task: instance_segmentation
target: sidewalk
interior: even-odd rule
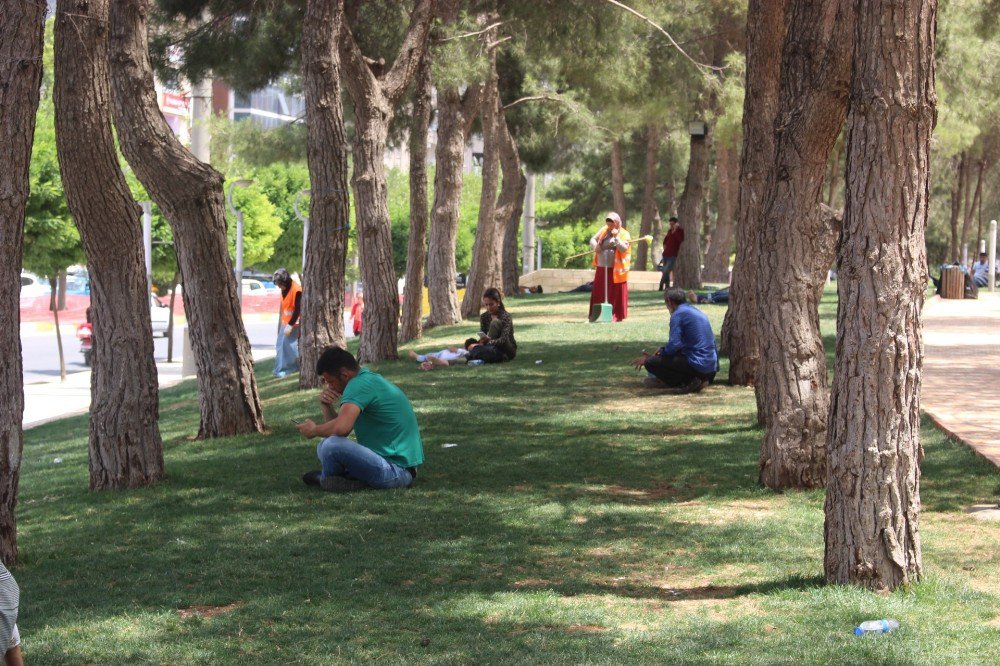
[[[25,430],[46,423],[67,417],[86,413],[89,409],[91,397],[91,371],[70,373],[64,383],[58,380],[24,385],[25,405],[23,417],[23,426]],[[180,360],[171,363],[157,362],[159,385],[161,389],[175,385],[186,379],[193,379],[195,376],[181,377],[182,362]],[[274,357],[275,353],[273,349],[252,349],[254,363]]]
[[[935,296],[926,302],[923,313],[924,356],[922,390],[922,408],[942,429],[969,446],[1000,468],[1000,292],[991,293],[980,289],[978,300],[941,299]]]

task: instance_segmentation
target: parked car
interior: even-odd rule
[[[32,273],[25,271],[21,271],[21,283],[20,294],[21,298],[28,298],[42,296],[48,296],[51,291],[48,281]]]
[[[161,302],[152,294],[150,294],[150,312],[153,336],[160,335],[166,338],[168,331],[170,312],[169,307]]]

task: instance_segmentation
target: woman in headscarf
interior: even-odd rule
[[[623,226],[620,216],[614,212],[610,212],[605,219],[606,226],[599,230],[590,240],[590,245],[594,252],[593,265],[596,269],[590,303],[590,321],[596,320],[600,313],[600,303],[610,303],[612,310],[612,321],[622,321],[627,317],[628,301],[628,281],[631,257],[630,252],[631,239],[629,233]]]
[[[486,311],[481,314],[479,339],[480,345],[470,350],[468,358],[471,362],[477,360],[487,363],[497,363],[511,360],[516,356],[517,348],[517,343],[514,337],[514,329],[511,316],[505,308],[499,290],[491,287],[485,290],[482,299],[482,304]]]

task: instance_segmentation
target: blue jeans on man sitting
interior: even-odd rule
[[[322,466],[321,478],[336,476],[348,477],[362,481],[372,488],[385,489],[409,487],[413,482],[413,474],[407,469],[387,459],[368,448],[346,437],[331,436],[323,439],[317,446],[317,454]]]

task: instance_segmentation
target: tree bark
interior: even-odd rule
[[[716,156],[716,170],[718,189],[718,208],[712,242],[706,257],[703,278],[708,281],[729,284],[729,260],[733,244],[735,203],[738,195],[738,172],[739,166],[738,153],[731,147],[719,141],[715,144]]]
[[[461,203],[463,158],[468,132],[479,109],[480,85],[470,85],[464,94],[460,94],[457,87],[444,86],[438,89],[437,119],[438,129],[435,160],[434,200],[431,213],[431,225],[428,252],[428,272],[430,311],[427,326],[448,325],[461,321],[461,312],[457,296],[455,251]]]
[[[398,334],[399,298],[392,256],[391,225],[388,209],[384,157],[390,126],[396,107],[413,78],[419,63],[426,51],[431,20],[434,16],[434,0],[417,0],[405,38],[395,61],[388,71],[377,75],[358,47],[349,25],[345,21],[339,42],[347,88],[354,105],[356,122],[352,148],[353,164],[352,186],[355,200],[361,277],[365,288],[365,312],[357,359],[363,363],[398,358],[397,338]]]
[[[659,158],[660,135],[658,126],[654,123],[650,123],[647,127],[647,143],[642,214],[639,236],[645,236],[653,232],[654,219],[657,215],[655,192],[657,184],[657,169]],[[651,254],[652,243],[639,243],[636,252],[636,270],[648,270]]]
[[[833,263],[839,226],[834,217],[821,215],[820,206],[829,155],[846,118],[853,32],[853,0],[818,3],[807,0],[793,0],[789,8],[788,31],[783,53],[779,107],[775,125],[774,177],[768,186],[760,222],[758,252],[758,326],[761,366],[756,388],[759,417],[765,428],[759,459],[760,483],[772,489],[823,487],[826,473],[825,443],[829,404],[826,357],[819,322],[818,306],[829,269]]]
[[[422,336],[422,313],[425,266],[427,262],[427,241],[429,217],[428,203],[427,142],[431,113],[431,100],[430,57],[428,53],[422,60],[416,78],[409,142],[410,148],[410,171],[409,175],[410,199],[410,230],[408,245],[400,341],[405,342]]]
[[[935,120],[934,62],[937,0],[878,0],[858,3],[850,99],[845,220],[839,256],[838,289],[838,333],[829,436],[830,466],[825,507],[825,572],[828,583],[852,583],[875,590],[891,590],[919,579],[923,573],[919,530],[920,398],[922,355],[921,313],[927,276],[924,230],[928,219],[930,139]]]
[[[709,156],[711,149],[711,139],[707,135],[703,137],[691,136],[690,141],[690,158],[684,188],[678,207],[678,218],[685,235],[681,244],[676,265],[674,269],[674,285],[683,289],[700,289],[702,285],[701,269],[702,255],[701,248],[702,212],[706,181],[708,177]]]
[[[299,389],[314,388],[320,385],[322,379],[315,371],[316,362],[323,350],[330,346],[345,347],[344,312],[345,277],[350,219],[349,210],[347,142],[342,104],[340,55],[337,45],[343,22],[343,0],[308,0],[303,25],[302,61],[303,67],[303,84],[306,102],[307,156],[311,184],[309,230],[303,278],[301,324]]]
[[[730,357],[730,383],[734,385],[754,385],[759,371],[759,349],[757,328],[756,281],[757,250],[756,243],[765,187],[770,177],[774,153],[774,121],[777,115],[782,46],[786,29],[785,16],[788,0],[750,0],[747,14],[746,61],[746,88],[743,117],[743,138],[736,222],[737,247],[730,289],[731,296],[721,333],[721,351]]]
[[[198,438],[208,438],[263,431],[265,426],[255,378],[252,354],[241,315],[238,293],[227,244],[222,175],[193,156],[178,140],[159,111],[148,51],[148,20],[150,0],[113,0],[110,15],[110,44],[113,109],[122,151],[140,181],[161,210],[174,231],[175,250],[184,285],[183,297],[193,353],[198,371],[200,421]]]
[[[623,158],[621,140],[617,138],[612,142],[611,149],[612,193],[614,210],[618,213],[621,218],[623,226],[626,226],[626,209],[624,187],[625,184]]]
[[[956,263],[960,260],[959,251],[959,223],[962,212],[962,200],[966,185],[966,153],[962,152],[959,156],[955,156],[952,160],[955,179],[951,193],[950,238],[948,254],[948,260]]]
[[[496,66],[496,48],[490,50],[490,69],[482,97],[481,120],[483,139],[483,149],[482,186],[478,219],[472,259],[465,293],[461,306],[461,313],[464,319],[476,316],[480,311],[482,295],[485,289],[491,287],[502,288],[501,255],[502,236],[497,226],[497,191],[500,173],[500,127],[502,111],[499,104],[498,81]],[[487,33],[487,41],[496,41],[496,27]]]
[[[55,76],[54,95],[57,149],[67,204],[79,229],[90,271],[94,342],[89,448],[91,490],[141,487],[157,481],[164,475],[161,437],[158,428],[158,380],[154,362],[148,286],[146,282],[140,223],[141,208],[134,202],[119,166],[110,119],[108,44],[109,0],[58,0],[55,30]]]
[[[499,128],[500,132],[500,156],[503,179],[496,212],[497,224],[502,234],[501,270],[502,276],[502,293],[509,295],[517,294],[519,274],[518,268],[520,224],[523,212],[527,180],[522,168],[516,141],[511,133],[504,114],[501,107]]]
[[[970,203],[969,196],[970,187],[966,186],[966,203],[963,223],[962,227],[960,247],[966,247],[969,239],[969,234],[976,209],[981,200],[983,181],[983,162],[979,160],[976,164],[978,171],[974,193]],[[970,258],[976,254],[977,248],[973,247]],[[970,164],[969,169],[973,168],[970,160]],[[967,182],[971,186],[971,179]]]
[[[41,81],[45,6],[42,2],[14,2],[0,3],[0,80],[5,83],[0,88],[0,161],[5,166],[0,171],[0,240],[0,358],[5,359],[0,365],[0,467],[0,559],[9,568],[16,563],[18,556],[16,511],[23,444],[22,420],[24,404],[19,310],[20,272],[22,265],[24,219],[30,184],[29,170]]]

